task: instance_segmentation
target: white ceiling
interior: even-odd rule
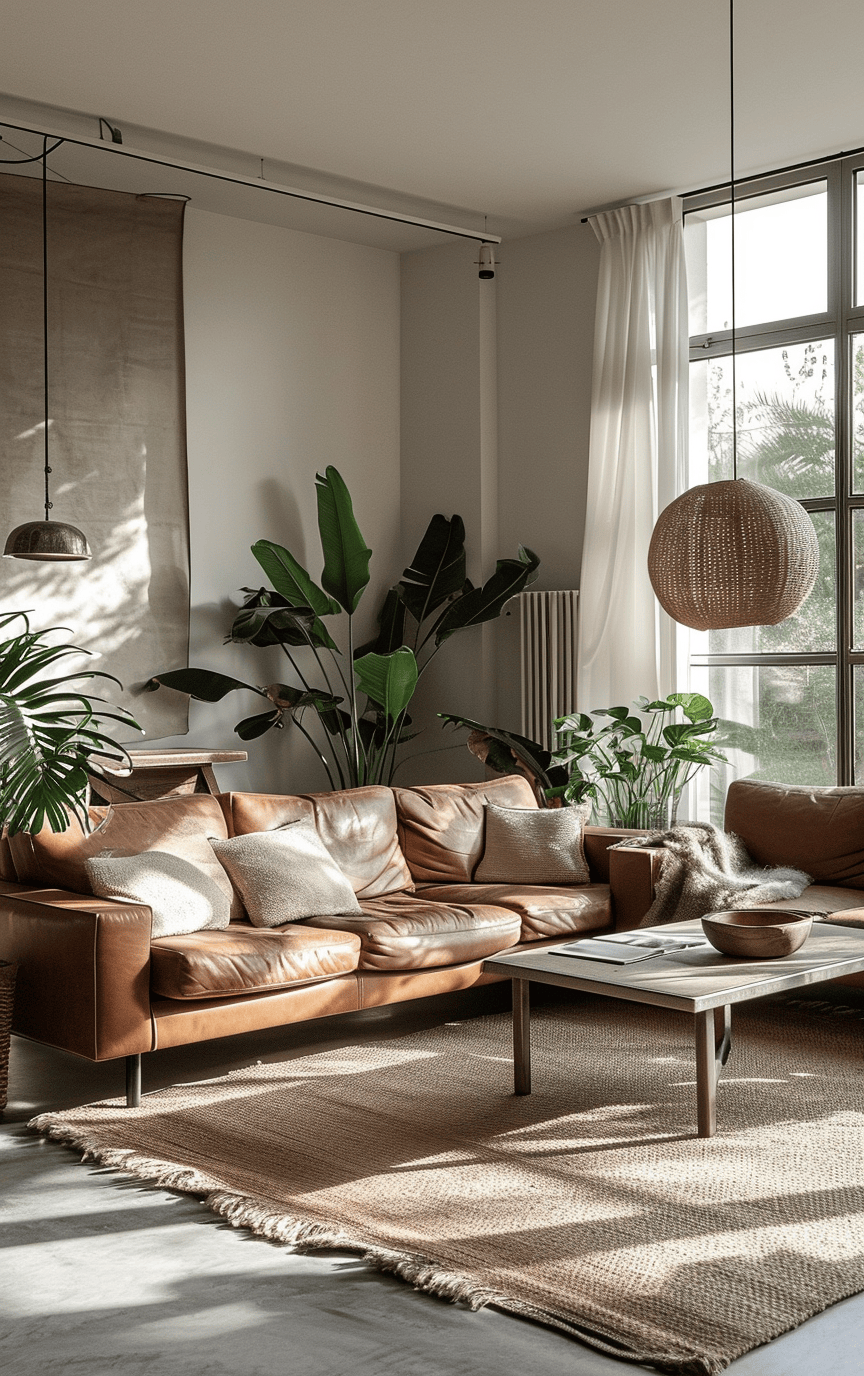
[[[728,174],[728,4],[723,0],[218,0],[4,0],[0,9],[0,90],[13,95],[303,167],[446,205],[489,217],[489,229],[512,233],[568,223],[585,210],[670,189],[687,189],[721,180]],[[864,144],[861,56],[864,46],[864,7],[859,0],[738,0],[736,58],[738,171],[757,171]]]

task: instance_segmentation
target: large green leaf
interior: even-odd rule
[[[525,588],[535,574],[540,562],[538,556],[531,551],[520,546],[518,559],[498,560],[495,573],[482,587],[473,589],[449,604],[436,625],[436,641],[439,645],[456,631],[496,619],[507,601]]]
[[[355,661],[369,653],[388,654],[404,645],[404,632],[406,607],[397,588],[391,588],[388,592],[378,619],[380,628],[377,638],[355,649]]]
[[[488,726],[459,715],[438,713],[444,723],[487,735],[502,748],[491,751],[486,760],[490,767],[502,773],[517,773],[514,758],[521,762],[545,791],[565,784],[567,780],[567,770],[550,751],[538,743],[522,736],[494,726]]]
[[[420,623],[450,597],[463,590],[466,578],[465,528],[461,516],[455,515],[449,519],[437,513],[430,522],[411,563],[404,571],[399,587],[403,601],[416,621]]]
[[[340,605],[330,597],[314,582],[306,571],[287,549],[269,540],[258,540],[251,548],[252,553],[269,578],[274,587],[292,606],[309,608],[319,616],[338,614]]]
[[[407,707],[415,691],[418,675],[418,667],[413,651],[405,646],[388,655],[368,654],[355,662],[355,670],[358,687],[383,709],[389,721],[394,721]]]
[[[367,546],[355,519],[350,495],[342,477],[333,466],[328,466],[324,475],[316,475],[319,532],[325,561],[322,577],[323,586],[349,615],[355,611],[363,591],[369,581],[369,562],[372,552]]]
[[[103,705],[103,700],[81,691],[80,683],[95,679],[115,679],[101,671],[85,671],[46,678],[46,673],[63,657],[87,653],[72,645],[50,645],[47,638],[58,629],[32,634],[26,615],[19,613],[0,619],[0,630],[21,615],[26,631],[0,644],[0,821],[13,835],[21,831],[38,832],[46,823],[54,832],[68,829],[71,813],[77,816],[84,830],[90,829],[86,805],[89,769],[99,772],[99,760],[129,763],[128,751],[105,732],[103,723],[110,720],[141,730],[126,709]]]
[[[248,597],[235,617],[226,640],[237,643],[250,643],[258,647],[273,645],[284,645],[296,647],[311,645],[317,648],[338,649],[323,621],[310,609],[285,606],[282,596],[262,588]]]
[[[214,703],[222,700],[229,692],[240,689],[244,689],[266,697],[266,693],[259,688],[232,677],[212,671],[192,667],[154,675],[145,686],[147,690],[152,691],[161,686],[168,687],[189,695],[197,700]]]

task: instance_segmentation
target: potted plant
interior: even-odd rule
[[[487,766],[500,773],[522,772],[531,780],[541,801],[566,805],[593,800],[603,822],[617,827],[663,829],[675,824],[682,791],[700,769],[727,759],[715,740],[719,722],[707,697],[693,693],[674,693],[664,700],[639,699],[635,705],[640,716],[624,705],[593,711],[590,715],[578,713],[556,720],[559,748],[553,752],[524,737],[457,716],[441,714],[445,723],[470,729],[469,747]]]
[[[226,638],[230,642],[281,647],[297,682],[256,686],[220,673],[193,667],[157,673],[146,687],[171,687],[202,701],[217,702],[236,689],[253,693],[266,701],[266,710],[241,720],[234,730],[244,740],[252,740],[292,720],[316,753],[333,789],[369,784],[389,784],[396,768],[398,747],[411,738],[408,708],[420,678],[446,641],[456,632],[497,618],[506,602],[536,576],[539,558],[521,546],[515,559],[499,560],[492,576],[479,588],[466,578],[465,528],[460,516],[433,516],[410,566],[387,594],[378,618],[380,631],[374,641],[355,647],[354,616],[370,577],[371,554],[357,524],[348,487],[332,465],[316,477],[319,531],[324,561],[320,587],[287,549],[269,540],[256,541],[251,551],[273,586],[244,589],[245,599]],[[342,614],[347,618],[341,647],[331,635],[327,621]]]
[[[715,742],[719,723],[710,701],[699,693],[674,693],[661,700],[637,699],[638,716],[625,706],[594,710],[590,715],[574,714],[555,722],[560,744],[553,758],[569,768],[569,777],[561,795],[570,804],[590,798],[603,805],[605,821],[614,826],[655,829],[675,825],[681,792],[701,768],[727,759]]]
[[[13,612],[0,617],[0,631],[19,619],[24,629],[0,643],[0,824],[8,834],[40,831],[46,823],[52,831],[63,832],[70,826],[70,813],[75,815],[86,832],[90,828],[87,807],[89,772],[100,773],[99,758],[132,768],[127,750],[104,731],[103,723],[111,720],[141,730],[129,712],[83,691],[81,685],[96,678],[118,682],[112,675],[93,669],[68,673],[56,672],[59,662],[69,656],[91,653],[70,644],[52,644],[50,638],[65,627],[33,632],[26,612]]]

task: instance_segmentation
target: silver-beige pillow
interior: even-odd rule
[[[590,883],[590,876],[583,849],[583,829],[590,815],[591,803],[556,809],[512,809],[488,803],[485,810],[485,846],[483,856],[474,874],[474,881],[478,883],[559,884],[577,885]]]
[[[270,927],[317,916],[359,915],[362,911],[350,883],[322,843],[313,825],[304,818],[269,831],[249,833],[225,840],[211,839],[212,848],[240,896],[252,925]]]
[[[134,856],[118,856],[105,852],[86,860],[85,867],[92,891],[96,896],[140,903],[150,907],[152,914],[151,939],[180,935],[207,929],[225,929],[230,923],[231,901],[226,892],[202,869],[184,858],[157,850],[150,850]]]

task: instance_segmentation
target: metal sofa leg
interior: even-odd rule
[[[141,1087],[142,1079],[141,1074],[142,1058],[140,1053],[126,1057],[126,1102],[127,1108],[139,1108],[141,1101]]]

